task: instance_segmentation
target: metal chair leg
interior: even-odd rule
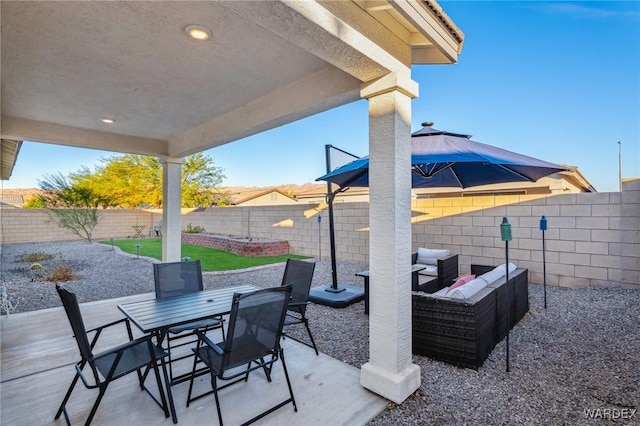
[[[97,398],[85,423],[85,426],[89,426],[94,417],[98,407],[105,393],[108,386],[109,382],[105,382],[100,387],[99,394]]]
[[[309,325],[307,320],[305,319],[304,323],[308,333],[310,339],[313,347],[317,356],[319,353],[315,342],[310,330]]]
[[[60,415],[64,412],[67,423],[70,424],[70,419],[69,421],[68,415],[66,411],[66,404],[68,401],[80,377],[80,373],[76,373],[76,374],[57,412],[54,419],[59,419]],[[82,363],[80,368],[84,367],[84,363]]]

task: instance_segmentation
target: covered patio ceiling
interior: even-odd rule
[[[462,47],[463,35],[434,1],[353,1],[331,2],[309,0],[297,2],[274,1],[84,2],[49,1],[33,2],[1,1],[2,48],[1,95],[2,180],[10,179],[20,141],[33,141],[127,153],[180,158],[300,119],[359,99],[363,86],[411,64],[454,63]],[[196,41],[186,36],[185,27],[196,24],[211,32],[208,41]]]

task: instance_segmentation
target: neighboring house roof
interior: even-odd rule
[[[276,188],[271,188],[267,189],[261,189],[258,191],[252,191],[250,190],[243,193],[232,194],[231,197],[232,203],[236,205],[248,204],[257,205],[284,204],[284,203],[293,204],[297,203],[297,199]]]
[[[22,195],[18,194],[0,194],[0,206],[9,207],[14,207],[19,208],[24,204],[24,200]]]
[[[583,192],[599,192],[592,185],[584,175],[579,171],[577,166],[562,164],[560,165],[570,169],[565,172],[560,172],[560,174],[564,176],[566,180],[571,182],[578,187],[585,189]]]
[[[20,205],[22,205],[24,200],[22,195],[18,194],[0,194],[0,202],[7,204]]]
[[[304,191],[296,192],[296,198],[301,201],[304,200],[310,200],[314,199],[325,198],[327,193],[327,188],[326,184],[317,184],[317,185]],[[336,195],[336,200],[362,196],[368,196],[370,190],[367,188],[353,187],[355,188],[349,188],[345,191],[341,192]],[[357,201],[362,201],[358,199]]]

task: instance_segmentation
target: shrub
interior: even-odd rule
[[[197,225],[193,226],[191,225],[193,224],[189,223],[186,228],[183,232],[188,233],[200,233],[205,232],[205,228],[202,226]]]
[[[39,270],[43,268],[41,264],[39,263],[33,263],[30,267],[31,270]]]
[[[20,262],[38,262],[40,261],[52,259],[54,256],[50,254],[43,252],[32,252],[34,253],[30,253],[24,254],[20,256],[19,257],[17,261]]]
[[[45,281],[59,282],[63,282],[75,280],[80,278],[73,270],[71,267],[65,266],[57,266],[50,274],[45,277]]]

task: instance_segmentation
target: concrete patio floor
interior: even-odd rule
[[[1,317],[0,425],[65,425],[64,416],[54,422],[54,415],[74,375],[73,364],[79,360],[78,350],[63,308],[54,308]],[[322,354],[316,356],[313,349],[286,338],[283,343],[287,365],[298,408],[296,413],[290,403],[255,424],[292,425],[358,425],[365,424],[386,408],[387,401],[360,386],[360,370]],[[108,425],[123,424],[172,425],[172,418],[165,418],[161,410],[146,393],[139,390],[135,374],[112,382],[93,420],[93,425]],[[223,419],[227,425],[240,424],[264,409],[286,398],[288,394],[281,363],[276,363],[272,383],[268,383],[262,374],[254,373],[248,382],[237,384],[220,392]],[[218,424],[213,394],[195,401],[188,409],[185,405],[189,382],[185,382],[172,387],[179,424],[188,425]],[[87,329],[121,318],[117,304],[153,298],[153,293],[123,298],[80,304]],[[79,382],[67,406],[73,424],[83,424],[97,394],[96,390],[88,390]],[[112,347],[127,340],[124,326],[117,326],[105,330],[96,349]],[[210,389],[209,375],[197,379],[196,386],[204,390]],[[146,384],[155,392],[156,388],[152,378]]]

